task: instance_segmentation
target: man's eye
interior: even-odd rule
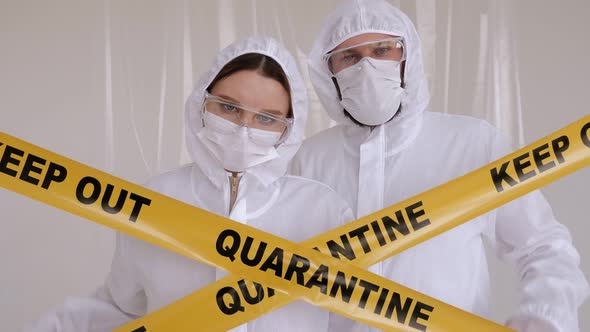
[[[391,47],[379,47],[374,50],[375,55],[382,56],[389,53],[391,51]]]
[[[355,61],[356,57],[355,55],[346,55],[342,57],[341,61],[345,63],[351,63]]]

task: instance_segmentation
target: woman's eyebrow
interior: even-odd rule
[[[239,101],[237,99],[233,98],[230,96],[222,94],[219,94],[218,97],[225,99],[234,103],[238,105],[244,106],[253,108],[247,105],[244,105]],[[280,110],[266,109],[262,109],[261,112],[264,112],[280,116],[283,116],[283,112],[279,111]]]
[[[241,104],[240,101],[234,98],[233,98],[230,96],[222,94],[219,94],[218,97],[225,99],[237,104]]]
[[[267,109],[263,109],[262,111],[268,113],[280,116],[283,116],[284,115],[283,112],[276,110]]]

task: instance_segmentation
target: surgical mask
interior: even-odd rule
[[[274,145],[263,145],[253,142],[253,137],[256,142],[275,142],[280,138],[281,133],[250,128],[236,124],[212,113],[206,111],[202,114],[204,123],[204,127],[197,136],[201,141],[220,163],[225,170],[236,172],[242,172],[252,167],[276,158],[279,156]]]
[[[341,94],[341,104],[346,111],[355,119],[360,123],[371,126],[381,125],[391,119],[399,109],[404,90],[401,86],[401,63],[396,61],[388,60],[379,60],[368,57],[361,59],[357,64],[342,70],[334,75],[337,81]]]

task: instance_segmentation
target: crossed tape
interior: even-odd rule
[[[300,299],[378,328],[395,331],[469,331],[476,325],[479,331],[503,331],[507,329],[361,269],[389,257],[587,165],[590,161],[590,115],[563,129],[488,165],[443,185],[314,238],[299,245],[167,197],[50,152],[5,134],[0,133],[0,185],[6,188],[197,260],[213,265],[256,282],[247,282],[235,276],[229,276],[168,306],[122,327],[115,331],[188,331],[197,327],[208,330],[225,330],[239,325],[293,300]],[[266,298],[253,297],[234,312],[222,310],[227,297],[237,286],[241,289],[261,290],[262,285],[274,288]],[[251,250],[256,253],[257,260],[246,259]],[[171,209],[175,211],[175,220],[166,220]],[[342,257],[353,261],[357,266],[336,259]]]

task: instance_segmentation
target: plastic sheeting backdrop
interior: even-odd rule
[[[282,41],[296,56],[303,70],[310,46],[323,18],[338,1],[290,1],[286,0],[210,1],[108,1],[79,2],[72,0],[59,0],[54,2],[3,0],[0,5],[0,73],[0,105],[3,130],[140,184],[150,176],[189,161],[184,145],[183,124],[183,106],[196,78],[204,70],[218,50],[238,38],[254,34],[270,35]],[[542,32],[548,41],[564,32],[590,30],[584,18],[590,14],[589,5],[583,1],[547,2],[528,26],[523,17],[537,1],[480,0],[476,1],[431,0],[391,1],[411,16],[423,40],[426,68],[432,93],[431,110],[482,117],[503,129],[518,146],[548,133],[588,112],[575,110],[564,114],[558,123],[531,121],[537,130],[525,139],[524,124],[528,118],[539,118],[537,110],[522,108],[527,83],[518,66],[528,66],[541,74],[525,76],[527,82],[539,81],[547,85],[557,81],[579,86],[571,77],[546,77],[543,59],[554,59],[557,52],[527,61],[522,59],[531,53],[518,47],[557,10],[563,27]],[[5,263],[0,279],[0,311],[6,330],[16,330],[51,305],[59,303],[68,294],[85,294],[101,282],[108,268],[113,243],[111,231],[86,223],[75,222],[73,217],[1,191],[3,226],[11,225],[0,236],[1,261]],[[308,136],[332,125],[309,84],[311,108],[307,131]],[[563,185],[562,192],[583,193],[582,179],[590,179],[590,173],[585,169]],[[562,94],[574,105],[584,105],[582,90]],[[590,76],[590,66],[579,57],[579,77]],[[576,234],[569,212],[561,216],[556,207],[557,216]],[[583,318],[590,315],[587,304],[581,311],[581,330],[589,323]],[[577,245],[585,263],[588,259],[579,239]],[[583,53],[582,49],[570,49],[571,54]],[[567,212],[567,202],[558,207]],[[560,40],[559,46],[574,45]],[[576,213],[588,215],[587,208]]]

